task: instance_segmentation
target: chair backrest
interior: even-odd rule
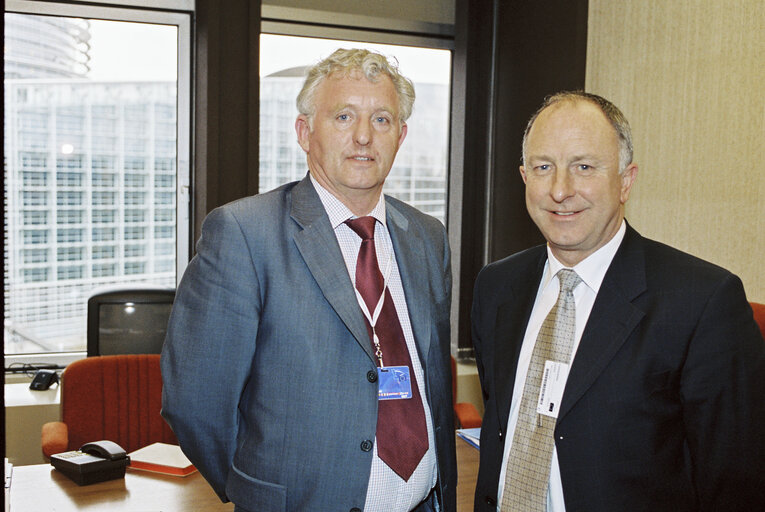
[[[129,452],[155,442],[178,444],[175,435],[160,415],[162,382],[158,354],[122,355],[91,357],[70,363],[62,375],[62,421],[67,424],[69,435],[69,450],[77,449],[86,442],[104,440],[114,441]]]
[[[750,306],[752,307],[754,318],[759,327],[762,334],[763,338],[765,338],[765,304],[758,303],[754,302],[750,302]]]

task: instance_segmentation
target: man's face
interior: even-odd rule
[[[567,266],[574,266],[608,242],[618,231],[624,215],[623,209],[637,173],[637,165],[631,164],[619,175],[619,148],[617,132],[597,106],[585,100],[559,102],[542,111],[533,124],[527,138],[525,165],[519,169],[526,185],[526,204],[531,217],[547,240],[554,255]]]
[[[308,118],[301,114],[296,121],[296,129],[299,143],[306,153],[309,170],[316,180],[357,214],[365,214],[370,211],[355,211],[363,204],[371,203],[370,210],[377,201],[396,154],[406,135],[406,125],[399,122],[399,100],[394,86],[389,76],[381,75],[375,84],[359,73],[354,73],[349,76],[329,76],[319,84],[314,97],[315,112],[310,127]]]

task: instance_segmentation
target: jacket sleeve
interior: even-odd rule
[[[680,391],[693,477],[701,504],[701,510],[746,510],[765,509],[765,438],[763,432],[765,421],[765,344],[754,321],[740,279],[728,273],[712,294],[694,331],[682,372]]]
[[[187,267],[177,291],[161,359],[163,382],[162,414],[174,431],[184,452],[221,498],[226,501],[225,486],[235,449],[238,425],[238,407],[242,391],[248,378],[254,355],[260,315],[260,288],[250,250],[235,217],[224,207],[210,213],[203,225],[196,255]]]

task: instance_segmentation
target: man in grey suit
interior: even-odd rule
[[[455,510],[456,474],[449,351],[450,259],[446,231],[440,222],[382,193],[382,187],[405,135],[414,99],[414,87],[384,56],[364,50],[339,50],[310,70],[298,100],[297,137],[307,156],[309,174],[303,180],[217,208],[206,218],[196,252],[179,285],[162,356],[163,414],[175,432],[184,451],[222,499],[232,501],[241,511],[398,511]]]

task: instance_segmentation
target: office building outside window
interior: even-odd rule
[[[177,262],[177,232],[179,225],[178,207],[179,187],[188,177],[179,177],[178,120],[179,83],[176,79],[177,26],[142,24],[5,12],[5,20],[5,220],[4,241],[5,263],[5,354],[84,351],[87,300],[94,291],[114,286],[144,284],[175,287]],[[156,33],[160,40],[173,41],[143,55],[145,59],[170,56],[173,76],[154,79],[96,78],[92,54],[100,40],[98,34],[134,29]]]

